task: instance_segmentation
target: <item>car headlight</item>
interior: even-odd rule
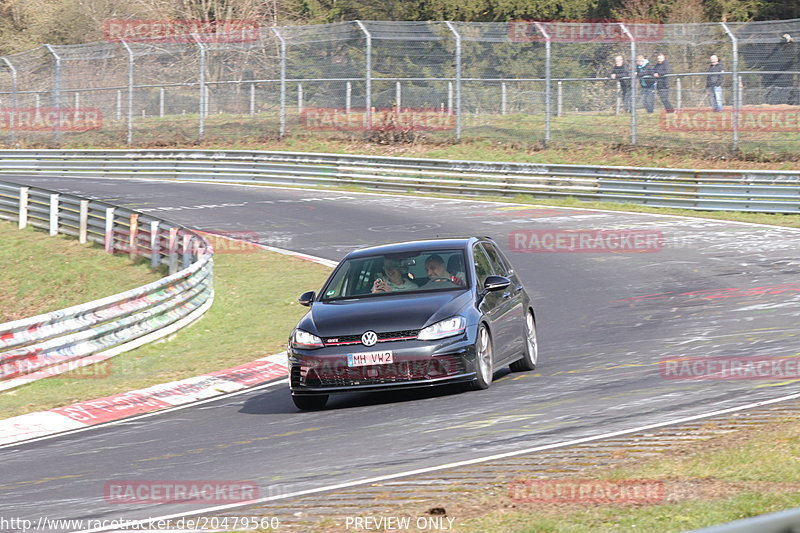
[[[317,336],[300,329],[295,329],[292,335],[292,348],[309,349],[314,349],[323,347],[324,345],[323,341]]]
[[[417,338],[419,340],[435,340],[461,334],[465,329],[466,320],[460,316],[455,316],[450,318],[440,321],[425,328],[420,331]]]

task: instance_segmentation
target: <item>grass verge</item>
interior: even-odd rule
[[[17,389],[0,393],[0,419],[128,391],[242,364],[284,350],[287,334],[307,309],[297,303],[296,297],[306,290],[318,289],[330,271],[327,267],[295,258],[259,250],[243,254],[215,254],[215,303],[200,320],[166,339],[117,356],[110,360],[101,375],[69,378],[53,377],[38,381]]]
[[[102,298],[155,281],[166,273],[150,270],[145,259],[130,261],[127,255],[109,255],[98,245],[82,245],[75,239],[61,235],[53,237],[29,227],[21,231],[12,223],[0,220],[0,293],[3,297],[0,301],[0,323],[25,318]]]

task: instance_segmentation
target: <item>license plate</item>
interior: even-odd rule
[[[376,352],[368,352],[349,354],[347,355],[348,367],[355,367],[386,364],[393,363],[393,351],[378,351]]]

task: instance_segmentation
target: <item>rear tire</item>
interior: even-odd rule
[[[515,372],[530,371],[535,369],[538,361],[538,340],[536,334],[536,327],[532,312],[529,309],[526,314],[525,327],[525,344],[523,357],[509,365],[511,371]]]
[[[472,390],[483,390],[488,389],[492,382],[494,369],[493,366],[493,346],[491,337],[488,330],[485,325],[481,324],[479,328],[476,343],[476,378],[471,383]]]
[[[327,395],[321,395],[299,396],[292,395],[292,399],[296,407],[301,410],[306,411],[319,410],[324,408],[328,400],[329,396]]]

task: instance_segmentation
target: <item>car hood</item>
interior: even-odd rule
[[[370,297],[354,300],[342,300],[327,302],[314,302],[311,310],[297,326],[322,337],[331,337],[358,334],[368,330],[383,332],[421,329],[426,326],[459,313],[471,300],[469,290],[445,291],[428,294],[411,294]]]

